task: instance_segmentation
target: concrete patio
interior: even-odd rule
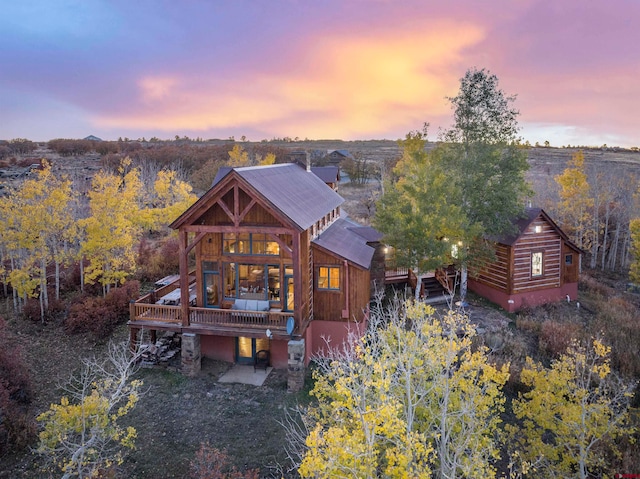
[[[264,382],[269,375],[273,368],[269,366],[266,370],[262,369],[253,370],[255,368],[251,365],[244,365],[236,364],[218,379],[218,382],[225,383],[231,383],[244,384],[256,386],[262,386]]]

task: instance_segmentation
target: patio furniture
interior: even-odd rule
[[[265,373],[269,366],[270,360],[270,352],[267,350],[260,350],[256,352],[254,359],[254,372],[259,368],[265,369]]]

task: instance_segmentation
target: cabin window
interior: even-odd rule
[[[279,248],[279,244],[266,234],[260,233],[225,233],[223,236],[223,254],[229,254],[252,255],[267,255],[278,256],[280,253]]]
[[[317,284],[317,290],[340,290],[340,267],[318,267]]]
[[[565,257],[565,265],[572,265],[572,261],[573,259],[572,254],[566,254]]]
[[[280,269],[278,265],[268,265],[268,281],[269,301],[281,301],[281,284]]]
[[[542,231],[542,225],[536,225],[535,228],[535,233],[541,233]]]
[[[231,299],[253,299],[258,300],[281,301],[281,282],[280,269],[279,265],[261,265],[237,263],[223,263],[224,297]]]
[[[533,277],[542,276],[543,272],[543,252],[533,252],[531,258],[531,276]]]
[[[203,262],[204,307],[219,307],[220,276],[217,270],[217,264],[210,262]]]

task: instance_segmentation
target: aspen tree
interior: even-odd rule
[[[515,98],[499,90],[497,77],[484,70],[471,69],[462,78],[458,95],[449,99],[454,111],[454,126],[443,135],[443,141],[428,154],[423,152],[427,135],[410,133],[402,144],[404,150],[402,162],[394,171],[397,181],[385,187],[375,223],[385,235],[385,241],[392,246],[408,266],[422,263],[427,267],[441,266],[454,259],[461,268],[460,297],[465,300],[468,267],[486,260],[493,250],[487,239],[514,232],[513,221],[523,214],[525,198],[531,193],[524,176],[528,166],[525,152],[517,143],[517,111],[511,105]]]
[[[125,158],[120,166],[118,174],[112,174],[101,171],[94,176],[92,183],[92,189],[89,193],[90,216],[80,222],[85,230],[85,239],[82,245],[82,252],[88,263],[85,269],[85,281],[90,284],[98,280],[103,287],[103,293],[106,294],[112,285],[116,286],[124,281],[131,272],[135,264],[135,248],[141,234],[138,200],[141,187],[137,168],[126,170],[130,165],[130,159]]]
[[[103,362],[93,359],[84,359],[81,373],[77,377],[73,377],[65,387],[65,395],[61,399],[59,404],[51,404],[50,408],[38,417],[43,426],[37,451],[49,460],[58,469],[63,473],[62,478],[77,478],[100,477],[122,463],[124,449],[134,449],[137,433],[133,427],[123,427],[120,420],[135,407],[141,395],[142,381],[132,378],[137,369],[138,356],[131,354],[129,343],[120,344],[109,343],[107,359]]]
[[[250,162],[248,152],[240,145],[236,144],[231,151],[228,152],[229,158],[229,166],[238,167],[249,166]]]
[[[578,151],[573,156],[564,172],[554,178],[560,187],[559,220],[562,226],[580,249],[589,245],[591,240],[587,227],[589,223],[594,202],[590,195],[590,189],[584,165],[584,155],[582,151]]]
[[[314,422],[306,441],[306,450],[299,471],[302,477],[393,477],[488,478],[495,477],[494,461],[498,458],[497,433],[504,401],[501,390],[508,377],[507,366],[498,369],[488,363],[486,348],[472,349],[471,344],[475,333],[467,318],[452,310],[439,320],[430,306],[410,303],[384,312],[379,309],[372,314],[373,327],[370,334],[350,347],[334,349],[321,360],[312,394],[318,398],[318,406],[309,412]]]
[[[5,253],[9,258],[12,270],[9,274],[9,282],[20,297],[38,297],[40,301],[42,319],[49,306],[47,269],[51,264],[55,265],[55,283],[56,299],[59,299],[60,287],[60,266],[70,260],[73,256],[70,247],[77,232],[76,223],[71,213],[71,205],[75,198],[70,181],[66,178],[59,178],[54,175],[48,162],[43,160],[42,168],[35,173],[35,177],[29,178],[0,202],[0,215],[4,221],[4,227],[0,235]]]
[[[531,389],[513,402],[513,410],[517,418],[522,421],[522,429],[509,426],[526,459],[542,458],[538,466],[538,473],[550,478],[561,477],[573,477],[582,479],[607,472],[600,446],[605,445],[616,453],[615,439],[630,432],[627,425],[629,403],[635,384],[623,381],[610,368],[610,348],[598,339],[594,339],[587,347],[574,342],[560,358],[554,361],[548,369],[528,358],[521,375],[522,384]]]

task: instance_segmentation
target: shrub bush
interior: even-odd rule
[[[574,339],[582,339],[584,329],[579,325],[575,323],[565,322],[561,322],[550,320],[542,323],[540,328],[539,343],[540,349],[549,356],[548,360],[557,358],[562,354],[566,352],[567,348]]]
[[[33,321],[41,321],[41,315],[40,304],[38,298],[28,298],[24,305],[23,304],[22,317],[25,319]],[[49,306],[45,313],[44,320],[49,321],[59,319],[63,316],[66,308],[65,302],[53,299],[49,299]],[[51,291],[50,294],[50,298],[54,297]]]
[[[178,257],[179,246],[177,238],[173,237],[168,237],[156,243],[143,239],[141,242],[138,251],[138,273],[137,277],[142,281],[154,281],[171,274],[175,274],[179,267],[179,255]]]
[[[589,274],[584,273],[580,275],[579,282],[579,288],[584,291],[586,291],[596,296],[607,298],[612,296],[615,294],[615,290],[605,284],[601,281],[589,275]]]
[[[122,287],[113,289],[104,297],[89,297],[71,306],[65,325],[67,332],[71,334],[86,332],[93,334],[98,339],[106,339],[117,325],[128,320],[129,314],[129,302],[139,297],[140,286],[138,281],[133,280],[125,283]]]
[[[614,297],[599,303],[594,328],[596,332],[602,332],[606,342],[612,346],[612,366],[626,376],[640,378],[640,357],[637,350],[640,339],[640,312],[634,304],[621,297]]]
[[[236,468],[229,465],[229,459],[226,452],[213,447],[208,444],[202,443],[200,448],[197,452],[195,457],[190,464],[191,479],[258,479],[259,475],[257,469],[251,469],[243,473],[239,472]]]
[[[30,379],[27,368],[22,361],[22,355],[19,348],[10,346],[5,321],[0,317],[0,342],[3,346],[0,350],[0,456],[14,447],[18,448],[25,447],[34,439],[36,428],[35,423],[28,411],[28,406],[31,400],[31,392]]]

